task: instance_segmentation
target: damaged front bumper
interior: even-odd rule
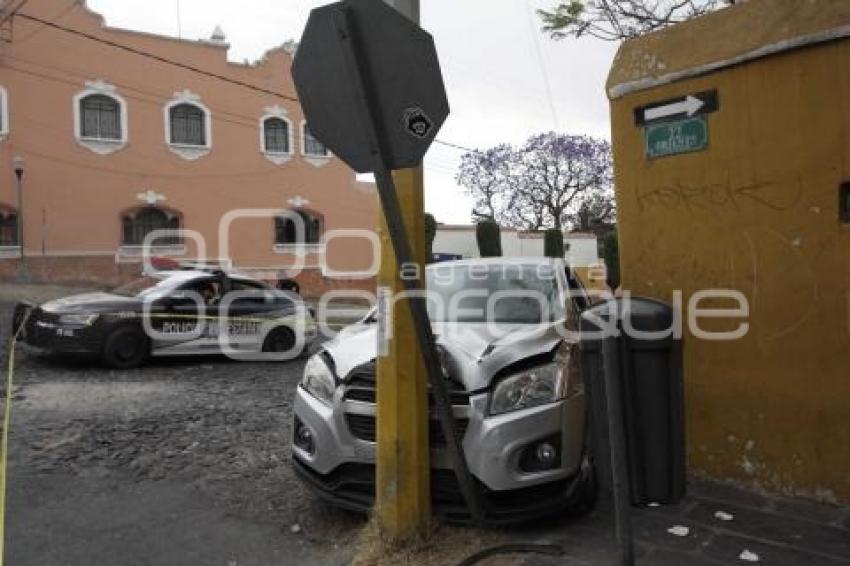
[[[554,403],[495,416],[487,415],[487,393],[453,396],[453,411],[469,467],[485,509],[490,524],[519,522],[560,510],[568,504],[576,486],[582,458],[585,433],[585,401],[582,393]],[[295,420],[293,446],[295,472],[323,497],[338,506],[367,513],[374,502],[375,423],[375,404],[356,400],[347,387],[337,388],[332,405],[324,404],[299,386],[295,400]],[[445,439],[436,420],[431,420],[429,435],[431,450],[431,493],[436,513],[449,520],[465,521],[469,519],[445,446]],[[547,457],[542,462],[535,458],[541,454]]]

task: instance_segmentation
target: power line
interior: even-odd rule
[[[292,101],[299,102],[296,97],[238,80],[165,57],[113,41],[105,39],[34,16],[18,12],[17,17],[40,23],[46,26],[118,49],[180,68],[256,91]]]
[[[248,117],[243,115],[221,110],[216,108],[211,108],[214,114],[216,120],[253,129],[257,129],[257,117]],[[4,68],[17,72],[46,80],[54,81],[79,87],[79,82],[70,79],[54,76],[29,69],[26,69],[7,64]],[[157,98],[153,100],[140,96],[128,94],[122,91],[122,96],[129,99],[156,106],[161,106],[161,98],[169,98],[166,96],[139,89],[118,83],[114,84],[128,90],[155,97]],[[221,115],[228,115],[233,116],[238,119],[229,119]],[[12,57],[8,58],[28,63],[33,64],[23,60]],[[54,67],[44,66],[46,68],[54,70],[59,70]]]
[[[435,143],[448,147],[456,149],[467,152],[474,152],[477,150],[454,143],[444,141],[439,139],[435,139],[434,142]]]
[[[105,39],[28,14],[18,13],[14,16],[40,23],[45,26],[52,28],[122,50],[163,63],[167,64],[252,90],[282,98],[299,104],[298,98],[293,96],[231,78],[184,63],[113,41]],[[470,153],[476,150],[454,143],[436,139],[435,143]],[[247,119],[253,119],[242,116]]]
[[[0,25],[4,24],[7,21],[14,17],[17,13],[29,0],[21,0],[15,7],[9,10],[9,13],[2,16],[2,19],[0,19]]]
[[[560,129],[559,119],[553,97],[552,90],[548,75],[546,69],[542,51],[540,44],[537,30],[534,24],[530,0],[526,0],[526,13],[530,32],[534,46],[542,78],[546,92],[548,102],[553,120],[557,129]]]
[[[176,19],[178,34],[178,38],[182,38],[182,33],[181,10],[181,4],[180,0],[176,0]]]
[[[44,153],[32,148],[21,146],[28,153],[61,164],[129,178],[142,178],[179,179],[186,181],[203,181],[220,178],[241,178],[260,177],[276,175],[279,171],[275,168],[267,168],[234,172],[198,174],[159,173],[152,171],[102,166],[82,160],[68,159]],[[457,174],[457,165],[446,161],[441,158],[428,157],[424,165],[425,170],[438,174],[453,177]],[[41,79],[77,86],[77,82],[69,79],[53,76],[7,64],[7,69]],[[246,122],[221,118],[222,111],[212,108],[213,112],[219,120],[254,130],[257,126],[254,118],[246,118]],[[58,133],[66,130],[40,121],[31,115],[21,114],[29,124]],[[153,105],[158,105],[158,101],[124,93],[125,98]],[[134,151],[147,159],[160,157],[150,152],[141,151],[137,146]],[[35,65],[35,63],[16,57],[9,57],[16,61]],[[157,94],[139,90],[139,92],[159,98]],[[62,72],[60,68],[44,65],[46,68]],[[129,90],[135,90],[131,86],[119,85]],[[232,114],[238,118],[242,115]]]
[[[216,107],[210,107],[215,116],[222,121],[254,129],[257,127],[257,117],[220,109]],[[154,105],[159,104],[159,99],[169,97],[165,94],[140,88],[126,83],[112,81],[115,85],[123,89],[151,97],[150,99],[125,93],[122,94],[127,98]],[[41,62],[37,62],[11,55],[7,55],[7,59],[28,65],[43,68],[84,79],[86,76],[82,71],[48,64]],[[30,69],[21,68],[7,63],[6,68],[22,73],[47,80],[60,82],[78,87],[77,81],[50,75]],[[438,139],[434,139],[434,143],[450,148],[466,152],[475,152],[472,148]],[[231,116],[237,119],[228,119],[221,116]]]
[[[50,21],[56,22],[60,20],[78,5],[79,0],[70,0],[68,4],[61,10],[54,15],[50,17]],[[41,26],[35,29],[28,34],[22,37],[18,37],[13,40],[14,44],[20,45],[30,40],[44,31],[45,27]]]

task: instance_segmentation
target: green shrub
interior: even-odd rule
[[[613,290],[620,286],[620,268],[618,242],[618,235],[615,229],[604,236],[601,243],[602,250],[601,254],[605,262],[607,274],[607,283]]]
[[[425,263],[432,263],[434,255],[433,252],[433,244],[437,230],[437,222],[434,216],[430,213],[426,213],[424,218],[426,247],[426,252]]]
[[[502,253],[500,229],[498,223],[491,219],[483,220],[476,225],[476,235],[479,252],[481,257],[501,257]]]
[[[564,236],[562,231],[558,229],[547,229],[544,233],[544,255],[547,257],[563,259],[565,257]]]

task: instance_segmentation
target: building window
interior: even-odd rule
[[[123,98],[118,95],[114,86],[102,81],[86,82],[86,89],[76,94],[73,98],[73,107],[75,127],[75,136],[79,144],[96,153],[106,155],[121,149],[126,145],[128,139],[127,126],[126,104]]]
[[[117,140],[121,140],[121,106],[114,98],[101,94],[92,94],[80,99],[80,135],[84,138]]]
[[[323,144],[313,136],[305,122],[302,126],[302,153],[306,156],[324,158],[330,157],[330,153],[324,144]]]
[[[133,209],[122,215],[122,246],[140,246],[145,244],[145,240],[148,235],[157,230],[179,230],[181,226],[180,214],[153,205]],[[173,246],[182,245],[182,240],[178,234],[172,233],[155,239],[151,244],[155,246]]]
[[[205,132],[206,129],[205,122],[206,117],[204,111],[195,105],[187,103],[183,103],[172,106],[169,112],[170,124],[170,143],[175,144],[205,146],[207,142]]]
[[[298,222],[294,219],[288,216],[284,216],[275,218],[275,243],[278,245],[291,245],[314,244],[320,243],[322,235],[323,220],[320,215],[307,211],[302,210],[292,211],[301,218],[303,225],[303,235],[299,235],[299,229]]]
[[[174,97],[164,108],[165,133],[166,143],[172,152],[187,160],[193,160],[208,154],[212,145],[211,114],[208,108],[200,102],[200,96],[187,90],[174,93]]]
[[[18,234],[17,230],[18,222],[17,212],[13,209],[0,206],[0,247],[18,246]]]
[[[265,108],[265,112],[259,120],[260,148],[265,158],[276,165],[281,165],[289,161],[293,154],[293,133],[292,124],[289,118],[287,109],[277,104]]]
[[[0,86],[0,142],[9,132],[9,123],[8,100],[8,95],[6,89],[2,86]]]
[[[265,118],[263,123],[264,143],[264,151],[270,153],[283,153],[287,154],[291,153],[290,146],[289,124],[284,119],[276,117]]]

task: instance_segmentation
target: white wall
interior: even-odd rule
[[[465,258],[475,258],[479,256],[474,227],[467,229],[450,229],[438,227],[433,246],[434,253],[445,253],[458,254]],[[521,237],[517,232],[504,230],[501,235],[503,256],[508,257],[542,257],[544,253],[544,241],[542,237]],[[587,266],[597,263],[598,259],[597,246],[597,239],[592,236],[572,237],[567,236],[564,241],[569,247],[565,257],[572,266]]]

